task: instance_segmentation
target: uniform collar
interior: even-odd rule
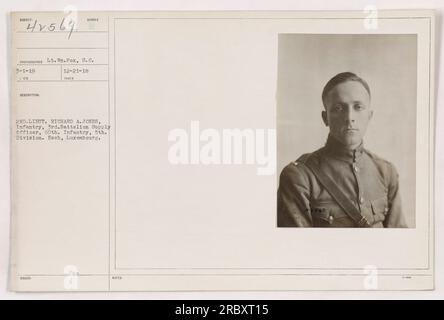
[[[326,143],[324,149],[325,153],[329,156],[345,161],[350,163],[358,161],[362,155],[364,150],[363,143],[361,143],[355,150],[348,149],[336,139],[330,135],[329,135]]]

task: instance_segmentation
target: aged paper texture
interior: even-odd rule
[[[428,290],[434,287],[433,185],[434,115],[434,11],[380,11],[375,21],[361,12],[20,12],[11,13],[12,248],[9,289],[17,291],[290,290]],[[335,184],[350,187],[349,197],[359,197],[356,205],[370,225],[382,228],[345,228],[354,224],[336,224],[341,206],[314,204],[314,184],[290,184],[290,189],[310,190],[307,205],[311,214],[331,212],[322,223],[310,228],[286,228],[277,224],[277,193],[283,168],[303,155],[323,146],[329,134],[335,134],[330,108],[323,123],[321,92],[328,80],[340,72],[353,72],[368,83],[373,111],[365,138],[365,147],[391,162],[392,168],[380,161],[373,172],[367,167],[343,167],[349,172],[337,176]],[[346,80],[338,97],[350,98],[355,93],[368,97],[358,80]],[[295,206],[304,207],[296,200],[284,202],[288,211],[295,213]],[[403,220],[394,218],[402,201]],[[295,225],[304,226],[304,208]],[[356,127],[351,126],[345,134],[355,137]],[[346,185],[347,174],[358,183]],[[300,199],[291,191],[287,191],[288,199]],[[346,104],[361,112],[361,106]],[[394,196],[399,184],[400,199]]]

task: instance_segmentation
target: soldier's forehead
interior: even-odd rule
[[[363,85],[359,82],[355,81],[347,81],[338,84],[329,91],[327,98],[345,99],[349,100],[350,99],[360,101],[369,101],[370,97],[367,91]]]

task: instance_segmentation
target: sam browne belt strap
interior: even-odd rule
[[[319,166],[318,161],[306,161],[305,164],[313,173],[320,183],[350,218],[360,227],[371,227],[371,226],[365,217],[361,215],[360,211],[356,207],[339,188],[333,180],[329,176],[325,174]]]

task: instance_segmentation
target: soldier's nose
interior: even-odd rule
[[[346,115],[346,121],[349,123],[353,123],[355,120],[355,115],[353,109],[354,108],[348,108]]]

